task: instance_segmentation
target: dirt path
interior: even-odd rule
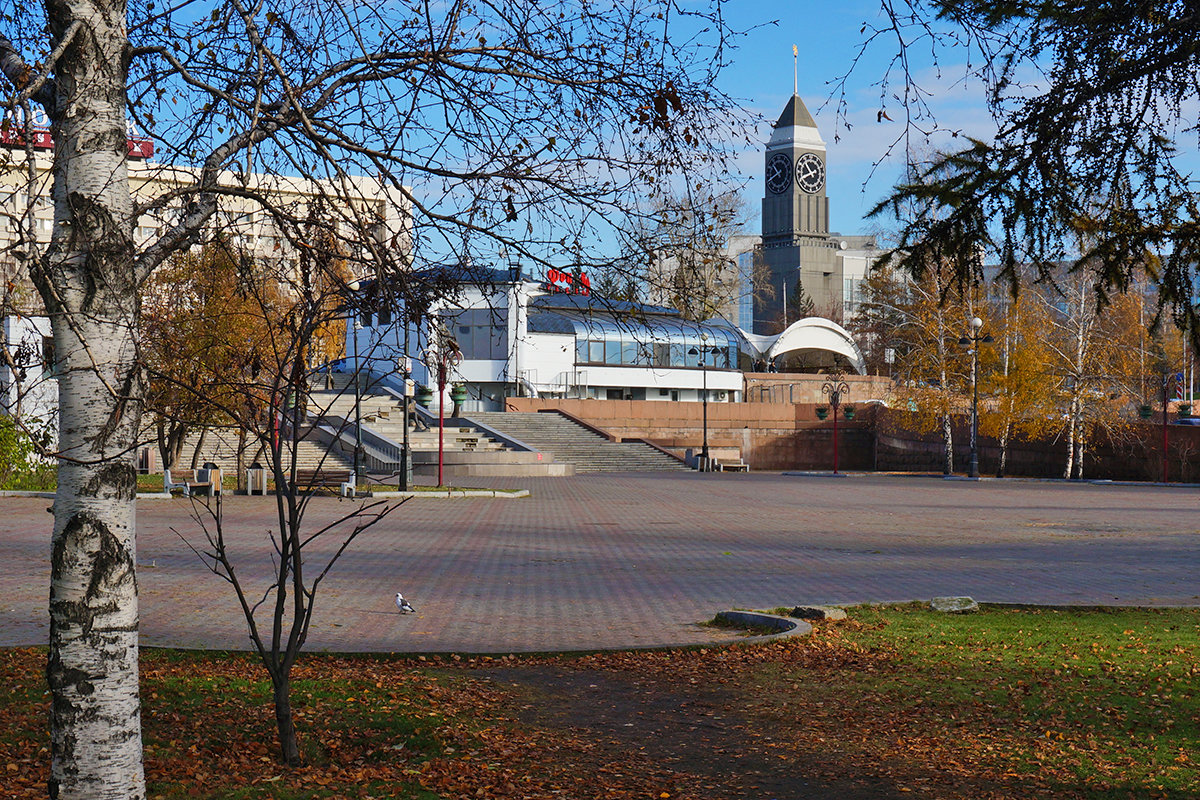
[[[914,796],[872,776],[836,781],[818,777],[811,764],[824,758],[807,758],[775,738],[786,733],[767,727],[740,703],[741,686],[673,684],[657,676],[632,678],[610,671],[533,665],[511,669],[491,670],[479,674],[518,694],[512,715],[525,724],[566,732],[594,745],[579,757],[594,761],[588,767],[602,769],[624,764],[626,769],[653,768],[671,772],[682,793],[699,798],[724,798],[752,800],[879,800]]]

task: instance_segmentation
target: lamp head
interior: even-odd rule
[[[978,317],[974,317],[970,322],[973,331],[978,331],[982,327],[983,323],[982,319]]]

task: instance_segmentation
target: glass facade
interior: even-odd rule
[[[564,315],[575,329],[576,365],[640,366],[645,367],[700,367],[702,360],[709,367],[727,369],[736,368],[740,342],[735,332],[728,329],[676,320],[655,320],[651,322],[628,322],[592,317],[585,319]]]
[[[737,260],[738,272],[738,304],[736,325],[745,331],[754,331],[753,276],[753,270],[754,250],[738,254]]]

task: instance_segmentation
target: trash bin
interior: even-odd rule
[[[254,462],[246,471],[246,483],[248,495],[260,494],[265,496],[267,493],[267,479],[266,470],[258,462]]]

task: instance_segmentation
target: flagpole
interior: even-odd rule
[[[797,45],[793,44],[794,68],[794,95],[798,95],[798,49]]]

